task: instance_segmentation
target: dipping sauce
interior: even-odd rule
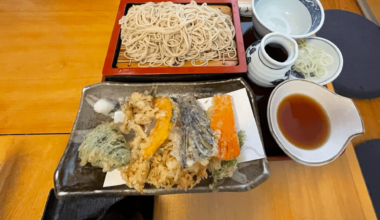
[[[277,113],[277,120],[280,130],[288,141],[297,147],[304,149],[315,149],[323,145],[327,140],[330,134],[330,124],[328,116],[320,104],[308,96],[300,94],[294,94],[284,98],[279,105]]]
[[[288,54],[285,48],[279,44],[273,43],[268,43],[264,48],[267,54],[273,59],[279,62],[285,62],[288,58]]]

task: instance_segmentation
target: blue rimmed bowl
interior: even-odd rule
[[[287,35],[292,38],[297,39],[308,37],[316,33],[323,25],[325,16],[323,8],[321,4],[318,0],[252,0],[252,9],[253,15],[252,17],[253,25],[257,33],[262,37],[271,32],[278,32]]]

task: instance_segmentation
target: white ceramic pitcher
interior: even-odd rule
[[[261,41],[257,41],[248,47],[246,51],[246,55],[248,68],[248,78],[256,84],[263,87],[274,87],[287,79],[293,78],[297,78],[304,79],[305,77],[297,72],[292,70],[292,66],[293,66],[298,56],[298,47],[297,42],[293,39],[289,37],[279,33],[272,33],[266,35]],[[279,45],[285,49],[288,55],[288,59],[284,62],[279,62],[271,58],[266,51],[265,48],[268,44],[274,44],[272,43]]]

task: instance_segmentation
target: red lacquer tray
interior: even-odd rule
[[[142,4],[150,1],[148,0],[121,0],[120,3],[111,38],[103,70],[103,76],[113,76],[154,75],[193,74],[206,74],[229,73],[243,73],[247,71],[247,67],[245,57],[245,52],[243,38],[240,24],[240,20],[237,0],[203,0],[195,1],[199,4],[206,3],[210,5],[225,5],[230,7],[232,12],[232,17],[235,28],[235,38],[237,49],[237,64],[233,66],[213,66],[195,67],[191,66],[175,67],[134,67],[118,68],[117,65],[121,44],[120,35],[121,27],[118,22],[128,9],[128,7],[134,4]],[[176,3],[189,4],[190,0],[174,0],[170,2]],[[161,0],[152,0],[149,2],[164,2]]]

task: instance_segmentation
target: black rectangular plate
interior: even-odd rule
[[[113,120],[95,112],[89,104],[84,101],[84,97],[88,95],[93,95],[100,98],[110,98],[116,100],[121,97],[125,97],[130,95],[134,92],[143,92],[147,90],[151,90],[153,86],[157,86],[157,96],[167,96],[175,98],[184,95],[191,94],[199,98],[211,97],[216,94],[223,94],[244,88],[246,89],[251,106],[257,125],[260,136],[261,138],[260,122],[255,100],[255,95],[246,82],[241,78],[237,78],[221,81],[184,82],[168,83],[123,83],[105,82],[88,86],[83,89],[81,103],[78,112],[68,144],[55,172],[54,179],[54,185],[57,198],[63,198],[71,196],[98,194],[112,196],[141,195],[138,191],[129,188],[125,185],[110,187],[103,187],[103,185],[106,173],[102,172],[101,168],[93,167],[90,165],[80,166],[80,161],[78,157],[78,148],[85,134],[91,129],[104,122]],[[239,192],[251,190],[269,178],[269,171],[267,158],[257,160],[251,161],[239,164],[239,171],[247,176],[248,181],[245,183],[239,183],[230,178],[226,178],[224,182],[215,189],[220,192]],[[212,192],[208,185],[213,182],[211,177],[203,180],[193,188],[186,191],[181,189],[174,188],[168,189],[157,189],[153,186],[146,184],[143,194],[148,195],[157,195],[183,193],[197,193]]]

